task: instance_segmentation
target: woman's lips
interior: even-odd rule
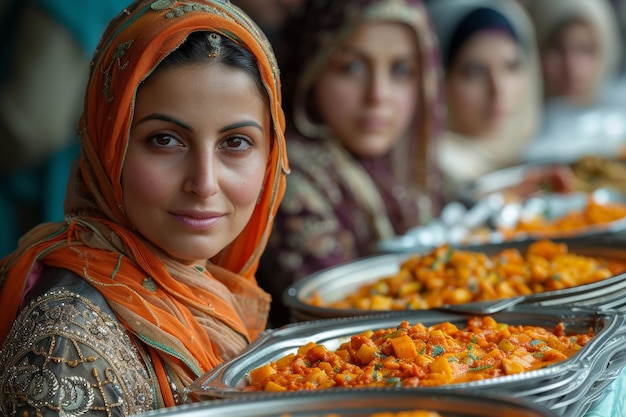
[[[378,133],[383,131],[387,128],[387,123],[386,119],[379,117],[368,117],[361,120],[361,129],[365,132],[374,133]]]
[[[173,212],[171,213],[177,221],[190,228],[198,230],[204,230],[209,229],[216,225],[221,220],[224,215],[222,213],[212,212],[188,211],[183,212]]]

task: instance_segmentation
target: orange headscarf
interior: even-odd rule
[[[38,226],[21,239],[18,249],[0,262],[0,302],[3,312],[0,322],[0,345],[4,342],[16,316],[29,274],[36,262],[73,271],[99,290],[129,332],[146,345],[159,379],[161,395],[166,405],[172,405],[172,395],[164,372],[166,368],[185,384],[238,352],[265,328],[270,297],[257,286],[254,276],[285,187],[285,174],[288,170],[283,132],[284,128],[278,69],[269,43],[249,18],[226,0],[141,0],[133,3],[111,22],[101,40],[94,57],[80,125],[82,148],[79,164],[70,180],[65,206],[67,220],[62,223],[49,223]],[[136,234],[124,212],[121,178],[138,85],[153,71],[160,61],[181,44],[192,31],[216,31],[249,49],[256,58],[269,100],[273,127],[272,143],[261,197],[247,226],[233,242],[210,261],[205,269],[186,266],[167,256]]]

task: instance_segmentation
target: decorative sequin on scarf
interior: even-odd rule
[[[98,306],[84,297],[68,291],[53,291],[40,296],[21,312],[0,352],[0,411],[6,416],[39,416],[52,413],[67,416],[95,415],[110,416],[124,416],[144,412],[154,408],[154,401],[148,373],[130,339],[117,320],[101,310]]]
[[[156,293],[157,289],[157,285],[155,281],[150,277],[145,277],[142,283],[143,287],[152,293]]]
[[[118,45],[117,49],[111,58],[111,62],[107,68],[102,70],[102,73],[105,74],[105,80],[103,90],[104,97],[106,102],[112,102],[114,98],[111,92],[111,86],[112,76],[111,72],[117,62],[116,68],[119,70],[123,70],[129,65],[129,61],[122,62],[122,59],[132,44],[134,40],[129,40]]]

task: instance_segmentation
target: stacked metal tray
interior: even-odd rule
[[[626,168],[626,160],[596,155],[589,155],[578,158],[562,158],[546,159],[522,164],[491,172],[479,178],[460,192],[460,199],[470,206],[487,196],[498,194],[510,194],[531,177],[536,177],[539,171],[546,173],[554,172],[566,167],[576,178],[575,184],[570,184],[574,191],[582,192],[602,189],[611,191],[617,194],[626,194],[626,184],[623,179]],[[535,194],[542,193],[538,189]],[[526,196],[518,195],[521,199]]]
[[[512,236],[505,236],[500,230],[513,228],[523,219],[540,215],[549,220],[559,219],[572,212],[583,210],[591,197],[598,203],[614,204],[619,203],[626,203],[626,196],[613,190],[600,188],[592,192],[546,193],[521,200],[509,201],[499,193],[490,193],[466,208],[467,203],[451,202],[444,207],[440,217],[426,224],[411,229],[403,235],[377,242],[379,251],[385,253],[425,251],[443,244],[450,244],[456,246],[466,246],[501,243],[512,241],[522,242],[534,238],[584,237],[605,236],[626,231],[626,218],[587,226],[576,230],[565,230],[561,232],[542,235],[542,232],[528,233],[517,233]]]
[[[410,257],[412,253],[391,253],[361,259],[315,273],[291,285],[284,291],[283,302],[289,308],[292,322],[329,318],[361,316],[376,313],[370,310],[340,309],[312,305],[310,301],[315,293],[326,303],[338,301],[355,292],[359,287],[374,282],[383,277],[396,274],[402,261]],[[445,308],[461,311],[489,313],[501,310],[516,304],[530,304],[546,306],[555,306],[563,304],[593,307],[599,309],[623,309],[626,305],[626,272],[607,279],[593,283],[565,289],[485,302],[450,306]],[[569,252],[580,255],[607,258],[624,261],[626,257],[626,237],[617,234],[588,237],[553,239],[567,244]],[[530,239],[525,241],[496,244],[473,245],[468,247],[458,246],[459,249],[480,252],[490,255],[507,248],[516,248],[523,252],[536,240]]]
[[[559,363],[540,369],[522,373],[477,381],[439,386],[432,392],[469,393],[476,395],[493,395],[519,399],[543,406],[563,416],[577,416],[589,409],[600,396],[602,388],[612,382],[626,364],[626,356],[623,352],[623,345],[626,340],[626,313],[611,311],[600,312],[594,309],[565,306],[538,308],[528,305],[519,305],[491,315],[498,322],[516,325],[531,325],[552,328],[560,322],[564,324],[567,332],[586,332],[590,328],[594,329],[595,337],[573,356]],[[241,389],[248,384],[248,372],[295,351],[300,347],[310,342],[323,344],[329,349],[334,350],[353,335],[368,330],[395,327],[403,320],[412,324],[419,322],[427,326],[449,321],[461,327],[465,325],[470,314],[466,313],[427,310],[423,311],[405,311],[402,315],[385,314],[346,318],[321,320],[292,324],[279,329],[267,330],[239,356],[219,366],[194,382],[190,388],[195,395],[209,399],[241,398],[252,394]],[[401,389],[421,393],[429,393],[434,388],[426,387]],[[356,393],[360,388],[349,389],[366,399],[369,394],[364,390],[362,394]]]
[[[143,417],[270,417],[320,417],[331,415],[337,417],[368,417],[375,413],[411,411],[416,409],[437,412],[443,417],[558,417],[557,413],[540,405],[523,401],[492,396],[467,393],[452,393],[448,391],[432,389],[427,392],[418,392],[394,389],[370,389],[365,388],[358,390],[332,390],[283,393],[279,395],[252,395],[235,399],[214,400],[166,409],[162,409],[143,414]]]

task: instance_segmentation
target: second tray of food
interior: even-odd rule
[[[518,303],[552,305],[564,303],[608,309],[620,309],[626,304],[626,248],[618,236],[602,237],[528,241],[465,247],[453,247],[445,245],[420,253],[402,253],[386,254],[362,259],[325,270],[302,279],[286,289],[283,300],[290,309],[293,321],[364,315],[382,311],[425,310],[435,308],[449,308],[486,313],[497,311]]]

